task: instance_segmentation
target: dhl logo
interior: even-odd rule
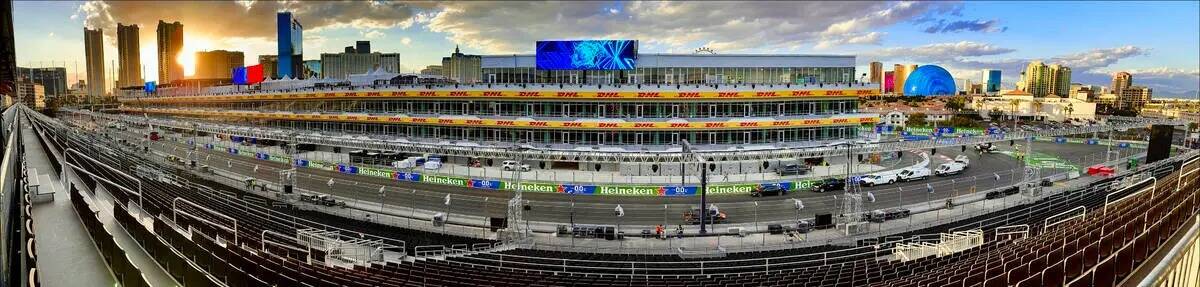
[[[618,126],[618,124],[614,123],[598,123],[597,127],[600,128],[617,128]]]
[[[739,97],[739,93],[737,92],[718,92],[718,98],[734,98]]]
[[[771,123],[774,126],[788,126],[790,125],[790,121],[775,121]]]
[[[387,119],[389,120],[387,121],[392,122],[403,122],[404,120],[404,118],[400,117],[391,117]]]
[[[802,123],[806,125],[813,125],[820,124],[820,120],[816,119],[811,119],[807,120],[804,120]]]
[[[833,118],[832,123],[849,123],[849,119],[845,119],[843,118],[841,119],[834,119]]]
[[[464,97],[468,96],[468,93],[464,91],[451,91],[449,94],[449,96],[454,97]]]
[[[619,97],[619,93],[615,92],[598,92],[596,96],[598,98],[617,98]]]
[[[792,91],[792,96],[811,96],[813,95],[812,91]]]
[[[381,96],[381,93],[377,92],[369,92],[365,94],[367,95],[365,96],[370,97],[377,97]]]
[[[339,118],[337,117],[339,116],[334,115],[327,115],[323,117],[326,119],[334,120]]]
[[[868,95],[872,94],[871,90],[856,90],[856,95]]]
[[[436,96],[436,92],[432,91],[421,91],[417,94],[420,96]]]
[[[296,98],[300,96],[299,94],[289,94],[288,93],[287,98]]]
[[[583,127],[583,124],[578,122],[565,122],[560,126],[565,127]]]
[[[556,96],[558,97],[562,97],[573,98],[579,97],[579,93],[577,92],[557,92]]]
[[[427,123],[427,119],[425,118],[413,118],[412,117],[411,122],[416,123]]]
[[[670,123],[669,127],[670,126],[672,128],[686,128],[690,127],[690,124],[688,123]]]
[[[830,91],[826,91],[826,95],[834,96],[843,95],[843,91],[837,90],[832,90]]]
[[[482,125],[484,124],[483,120],[466,120],[465,123],[469,125]]]
[[[284,96],[279,94],[275,94],[270,96],[272,98],[281,98]]]
[[[515,123],[514,121],[506,120],[502,120],[500,121],[496,121],[496,124],[499,125],[507,126],[511,126],[515,125]]]
[[[771,92],[764,91],[762,92],[756,92],[756,96],[761,97],[773,97],[777,96],[776,92],[770,91]]]
[[[323,96],[326,97],[336,97],[336,93],[324,93]]]
[[[700,98],[701,96],[699,92],[681,92],[677,94],[679,98]]]
[[[866,123],[875,122],[875,119],[873,118],[860,118],[859,121],[861,123]]]
[[[726,126],[726,124],[724,123],[706,123],[705,126],[707,128],[722,128]]]
[[[528,126],[537,127],[547,127],[549,126],[548,122],[542,121],[532,121],[528,123]]]
[[[345,116],[345,119],[348,120],[357,120],[360,118],[357,116]]]
[[[486,91],[482,93],[483,98],[484,97],[501,97],[504,95],[500,92],[496,91]]]
[[[656,92],[638,92],[637,95],[638,98],[656,98],[660,97],[660,93]]]
[[[355,97],[359,95],[355,92],[348,92],[343,94],[344,97]]]
[[[633,127],[636,128],[651,128],[655,127],[654,123],[635,123]]]
[[[540,96],[540,93],[538,92],[519,92],[518,95],[520,97],[536,97]]]
[[[391,96],[396,97],[400,97],[409,96],[408,92],[404,91],[393,91],[395,92],[391,92]]]
[[[741,122],[737,125],[740,127],[755,127],[759,126],[758,122]]]
[[[450,119],[438,119],[438,124],[453,124],[454,122],[454,120]]]

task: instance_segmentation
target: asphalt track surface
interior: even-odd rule
[[[493,217],[506,217],[507,202],[513,195],[511,191],[483,190],[443,185],[403,182],[374,177],[350,175],[330,171],[302,168],[297,171],[296,187],[302,191],[326,193],[363,202],[382,203],[386,206],[405,206],[430,211]],[[698,208],[700,197],[652,197],[571,195],[552,193],[523,192],[523,197],[531,208],[523,214],[525,218],[531,221],[586,224],[616,224],[618,219],[613,212],[618,203],[626,213],[619,221],[623,224],[651,225],[658,224],[672,225],[683,224],[682,215],[686,210]],[[1023,167],[1016,158],[1003,154],[977,154],[969,146],[966,153],[971,161],[970,167],[959,175],[879,186],[862,188],[863,210],[881,209],[936,200],[1013,184],[1023,178]],[[842,209],[844,196],[842,192],[817,193],[809,191],[795,191],[786,195],[759,198],[746,195],[709,196],[707,200],[729,216],[729,223],[744,223],[793,220],[825,213],[840,214]],[[253,177],[260,181],[279,183],[279,170],[290,168],[287,164],[267,161],[200,148],[199,163],[230,172]],[[1034,142],[1034,152],[1055,155],[1082,168],[1103,160],[1107,146]],[[189,146],[185,143],[164,140],[152,142],[152,149],[185,159]],[[961,153],[958,148],[942,149],[931,157],[931,169]],[[109,128],[108,133],[125,139],[134,146],[145,140],[133,129],[123,132]],[[1122,157],[1145,150],[1121,149]],[[798,211],[792,198],[802,201],[804,208]],[[1000,150],[1013,150],[1008,144],[998,143]],[[443,203],[448,192],[452,197],[449,207]],[[874,202],[865,199],[867,190],[876,198]],[[385,193],[379,192],[381,186],[385,186]],[[332,186],[328,185],[330,178],[335,182]],[[910,152],[905,157],[918,156]]]

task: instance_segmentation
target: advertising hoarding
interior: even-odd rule
[[[574,41],[537,41],[536,46],[536,67],[540,70],[629,70],[635,68],[637,53],[637,41],[633,40],[578,40]]]

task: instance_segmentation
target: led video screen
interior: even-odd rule
[[[540,70],[634,70],[637,56],[637,40],[580,40],[578,41],[538,41],[536,49],[536,67]]]

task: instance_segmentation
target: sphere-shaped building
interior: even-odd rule
[[[954,80],[948,71],[936,65],[923,65],[910,73],[904,83],[904,95],[909,96],[925,96],[948,95],[953,95],[956,91]]]

